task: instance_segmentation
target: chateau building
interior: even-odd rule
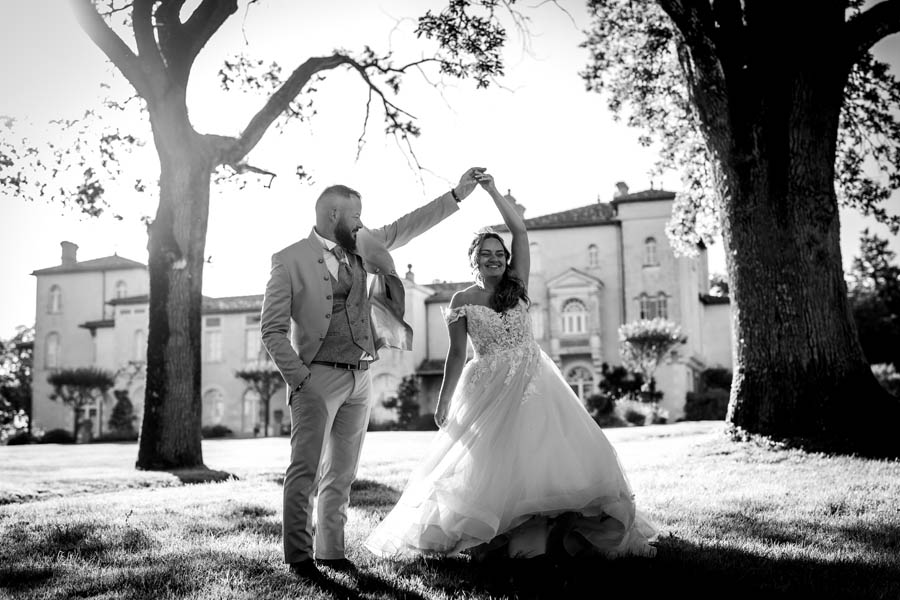
[[[663,317],[678,323],[687,337],[675,360],[656,371],[657,388],[665,393],[661,402],[672,420],[682,417],[686,393],[695,389],[700,371],[708,367],[732,366],[730,308],[727,299],[709,296],[706,250],[701,248],[696,258],[675,257],[664,232],[675,193],[656,189],[632,193],[621,183],[614,199],[526,220],[531,245],[530,310],[536,339],[558,366],[571,387],[582,399],[597,389],[602,364],[619,365],[618,326],[637,319]],[[116,389],[127,390],[139,421],[143,414],[144,379],[140,367],[146,356],[149,279],[146,265],[117,255],[78,262],[76,244],[64,240],[60,265],[33,271],[37,281],[33,384],[33,423],[36,431],[72,427],[72,409],[54,400],[46,377],[55,369],[95,366],[117,373]],[[259,327],[261,295],[202,299],[202,392],[204,425],[225,425],[238,434],[258,434],[264,420],[259,399],[234,372],[264,359]],[[411,267],[405,278],[407,319],[415,331],[413,351],[382,350],[371,370],[374,422],[393,418],[380,404],[395,393],[404,375],[415,374],[421,379],[421,412],[434,412],[448,340],[443,314],[453,293],[472,282],[416,283]],[[104,431],[114,402],[111,394],[81,414],[95,436]],[[290,425],[282,392],[269,403],[270,434],[278,434]],[[509,242],[505,226],[494,227]]]

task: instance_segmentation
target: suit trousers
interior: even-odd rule
[[[370,379],[368,370],[345,370],[311,363],[309,379],[299,392],[293,391],[290,398],[291,422],[291,456],[283,487],[283,541],[286,564],[312,559],[344,559],[344,533],[351,485],[356,475],[370,412]]]

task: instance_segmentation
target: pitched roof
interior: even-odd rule
[[[472,280],[467,282],[437,282],[425,285],[435,291],[435,293],[424,301],[427,303],[434,303],[449,302],[453,295],[458,291],[466,288],[473,284]]]
[[[106,302],[107,304],[115,306],[118,305],[123,305],[146,304],[149,302],[149,295],[145,294],[141,295],[115,298]]]
[[[263,298],[263,294],[238,296],[215,298],[203,296],[202,314],[217,314],[247,312],[258,312],[262,309]]]
[[[609,203],[595,203],[589,205],[540,216],[525,220],[526,227],[530,230],[589,226],[594,225],[614,224],[619,222],[615,219],[615,210]],[[509,229],[503,224],[492,226],[496,231],[505,232]]]
[[[599,202],[558,212],[540,216],[525,220],[525,225],[529,230],[562,228],[612,224],[618,224],[616,206],[623,203],[657,201],[662,200],[673,200],[675,196],[674,192],[663,190],[654,190],[650,189],[620,196],[607,203]],[[508,228],[503,224],[491,226],[498,232],[507,232]]]
[[[624,203],[669,200],[674,200],[676,193],[662,189],[658,190],[651,189],[619,196],[613,199],[610,204],[615,205]]]
[[[67,273],[117,270],[139,268],[146,269],[147,267],[142,263],[116,255],[111,256],[76,262],[70,265],[61,265],[35,270],[30,275],[38,275]]]
[[[100,320],[88,321],[79,325],[80,328],[83,328],[93,330],[100,328],[110,328],[115,326],[115,321],[112,319],[104,319]]]
[[[257,312],[261,310],[263,299],[263,294],[253,295],[237,296],[216,298],[205,296],[202,297],[202,314],[217,314],[247,312]],[[149,295],[140,295],[109,300],[106,304],[115,305],[123,305],[146,304],[149,302]]]

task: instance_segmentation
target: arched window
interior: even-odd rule
[[[591,244],[588,248],[588,267],[595,267],[599,266],[599,249],[595,244]]]
[[[576,366],[569,370],[566,376],[567,381],[573,391],[580,399],[584,400],[593,392],[594,382],[593,374],[588,368],[581,366]]]
[[[134,361],[146,361],[146,352],[147,348],[146,341],[146,337],[143,330],[136,330],[134,334]]]
[[[115,298],[123,298],[127,296],[127,285],[125,281],[121,280],[116,283],[115,290]]]
[[[211,388],[204,393],[202,399],[202,409],[204,417],[204,423],[216,425],[222,423],[224,416],[225,408],[224,395],[221,389],[215,388]]]
[[[540,272],[542,269],[542,259],[540,245],[536,242],[530,242],[530,267],[532,272]]]
[[[50,332],[46,338],[46,344],[45,367],[49,369],[54,369],[59,367],[60,357],[60,339],[59,334],[55,332]]]
[[[49,291],[48,312],[52,314],[61,313],[62,311],[62,295],[61,288],[57,285],[52,285]]]
[[[578,334],[585,333],[588,328],[588,313],[586,305],[581,300],[575,299],[570,299],[563,304],[562,313],[562,332],[565,334]]]
[[[644,243],[644,265],[649,266],[658,265],[657,243],[656,239],[652,237],[648,237]]]

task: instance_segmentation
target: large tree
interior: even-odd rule
[[[226,130],[240,129],[238,136],[197,132],[189,117],[188,87],[195,58],[228,19],[238,13],[238,0],[201,0],[186,7],[184,0],[70,0],[81,27],[130,85],[148,119],[159,164],[159,198],[155,216],[148,220],[150,295],[145,406],[136,467],[146,470],[202,466],[200,329],[201,295],[211,181],[223,172],[273,174],[247,163],[247,155],[273,125],[285,118],[309,118],[311,85],[332,69],[345,68],[357,73],[372,99],[383,108],[387,131],[406,143],[419,132],[409,115],[394,103],[403,73],[430,65],[443,75],[474,78],[480,88],[501,71],[498,55],[504,32],[491,18],[493,7],[482,17],[460,21],[459,5],[455,2],[437,16],[430,12],[421,19],[417,34],[432,37],[429,23],[446,16],[470,29],[474,44],[461,53],[455,48],[400,66],[393,65],[390,55],[380,56],[366,46],[355,55],[342,51],[306,59],[284,79],[279,65],[241,55],[226,61],[219,73],[222,88],[252,87],[266,96],[257,112],[242,124],[222,124]],[[135,132],[101,130],[90,112],[82,119],[59,123],[79,140],[74,145],[49,144],[50,163],[41,157],[41,148],[31,143],[13,144],[0,139],[0,184],[20,195],[47,196],[75,204],[92,216],[104,211],[107,179],[115,175],[122,149],[138,139]],[[76,181],[71,190],[58,185],[59,177],[74,164]],[[98,151],[97,162],[85,157],[93,150]],[[134,186],[146,188],[146,174]],[[124,103],[110,101],[109,106],[122,109]],[[11,129],[14,120],[3,119],[3,124]],[[248,0],[248,8],[259,0]]]
[[[585,46],[592,52],[588,69],[583,74],[590,88],[605,93],[611,108],[645,131],[645,142],[660,142],[663,166],[683,169],[684,183],[670,227],[670,239],[688,251],[701,241],[709,243],[720,229],[723,237],[733,311],[735,371],[727,419],[736,431],[793,441],[811,447],[886,456],[900,456],[900,438],[893,429],[900,416],[900,405],[877,384],[863,355],[848,304],[839,240],[839,200],[878,218],[896,231],[900,217],[888,214],[882,204],[900,185],[900,126],[895,115],[900,103],[900,86],[885,65],[873,59],[870,50],[881,39],[900,30],[900,0],[877,2],[822,0],[769,1],[765,0],[590,0],[593,22]],[[865,167],[878,163],[882,174],[870,177]]]

